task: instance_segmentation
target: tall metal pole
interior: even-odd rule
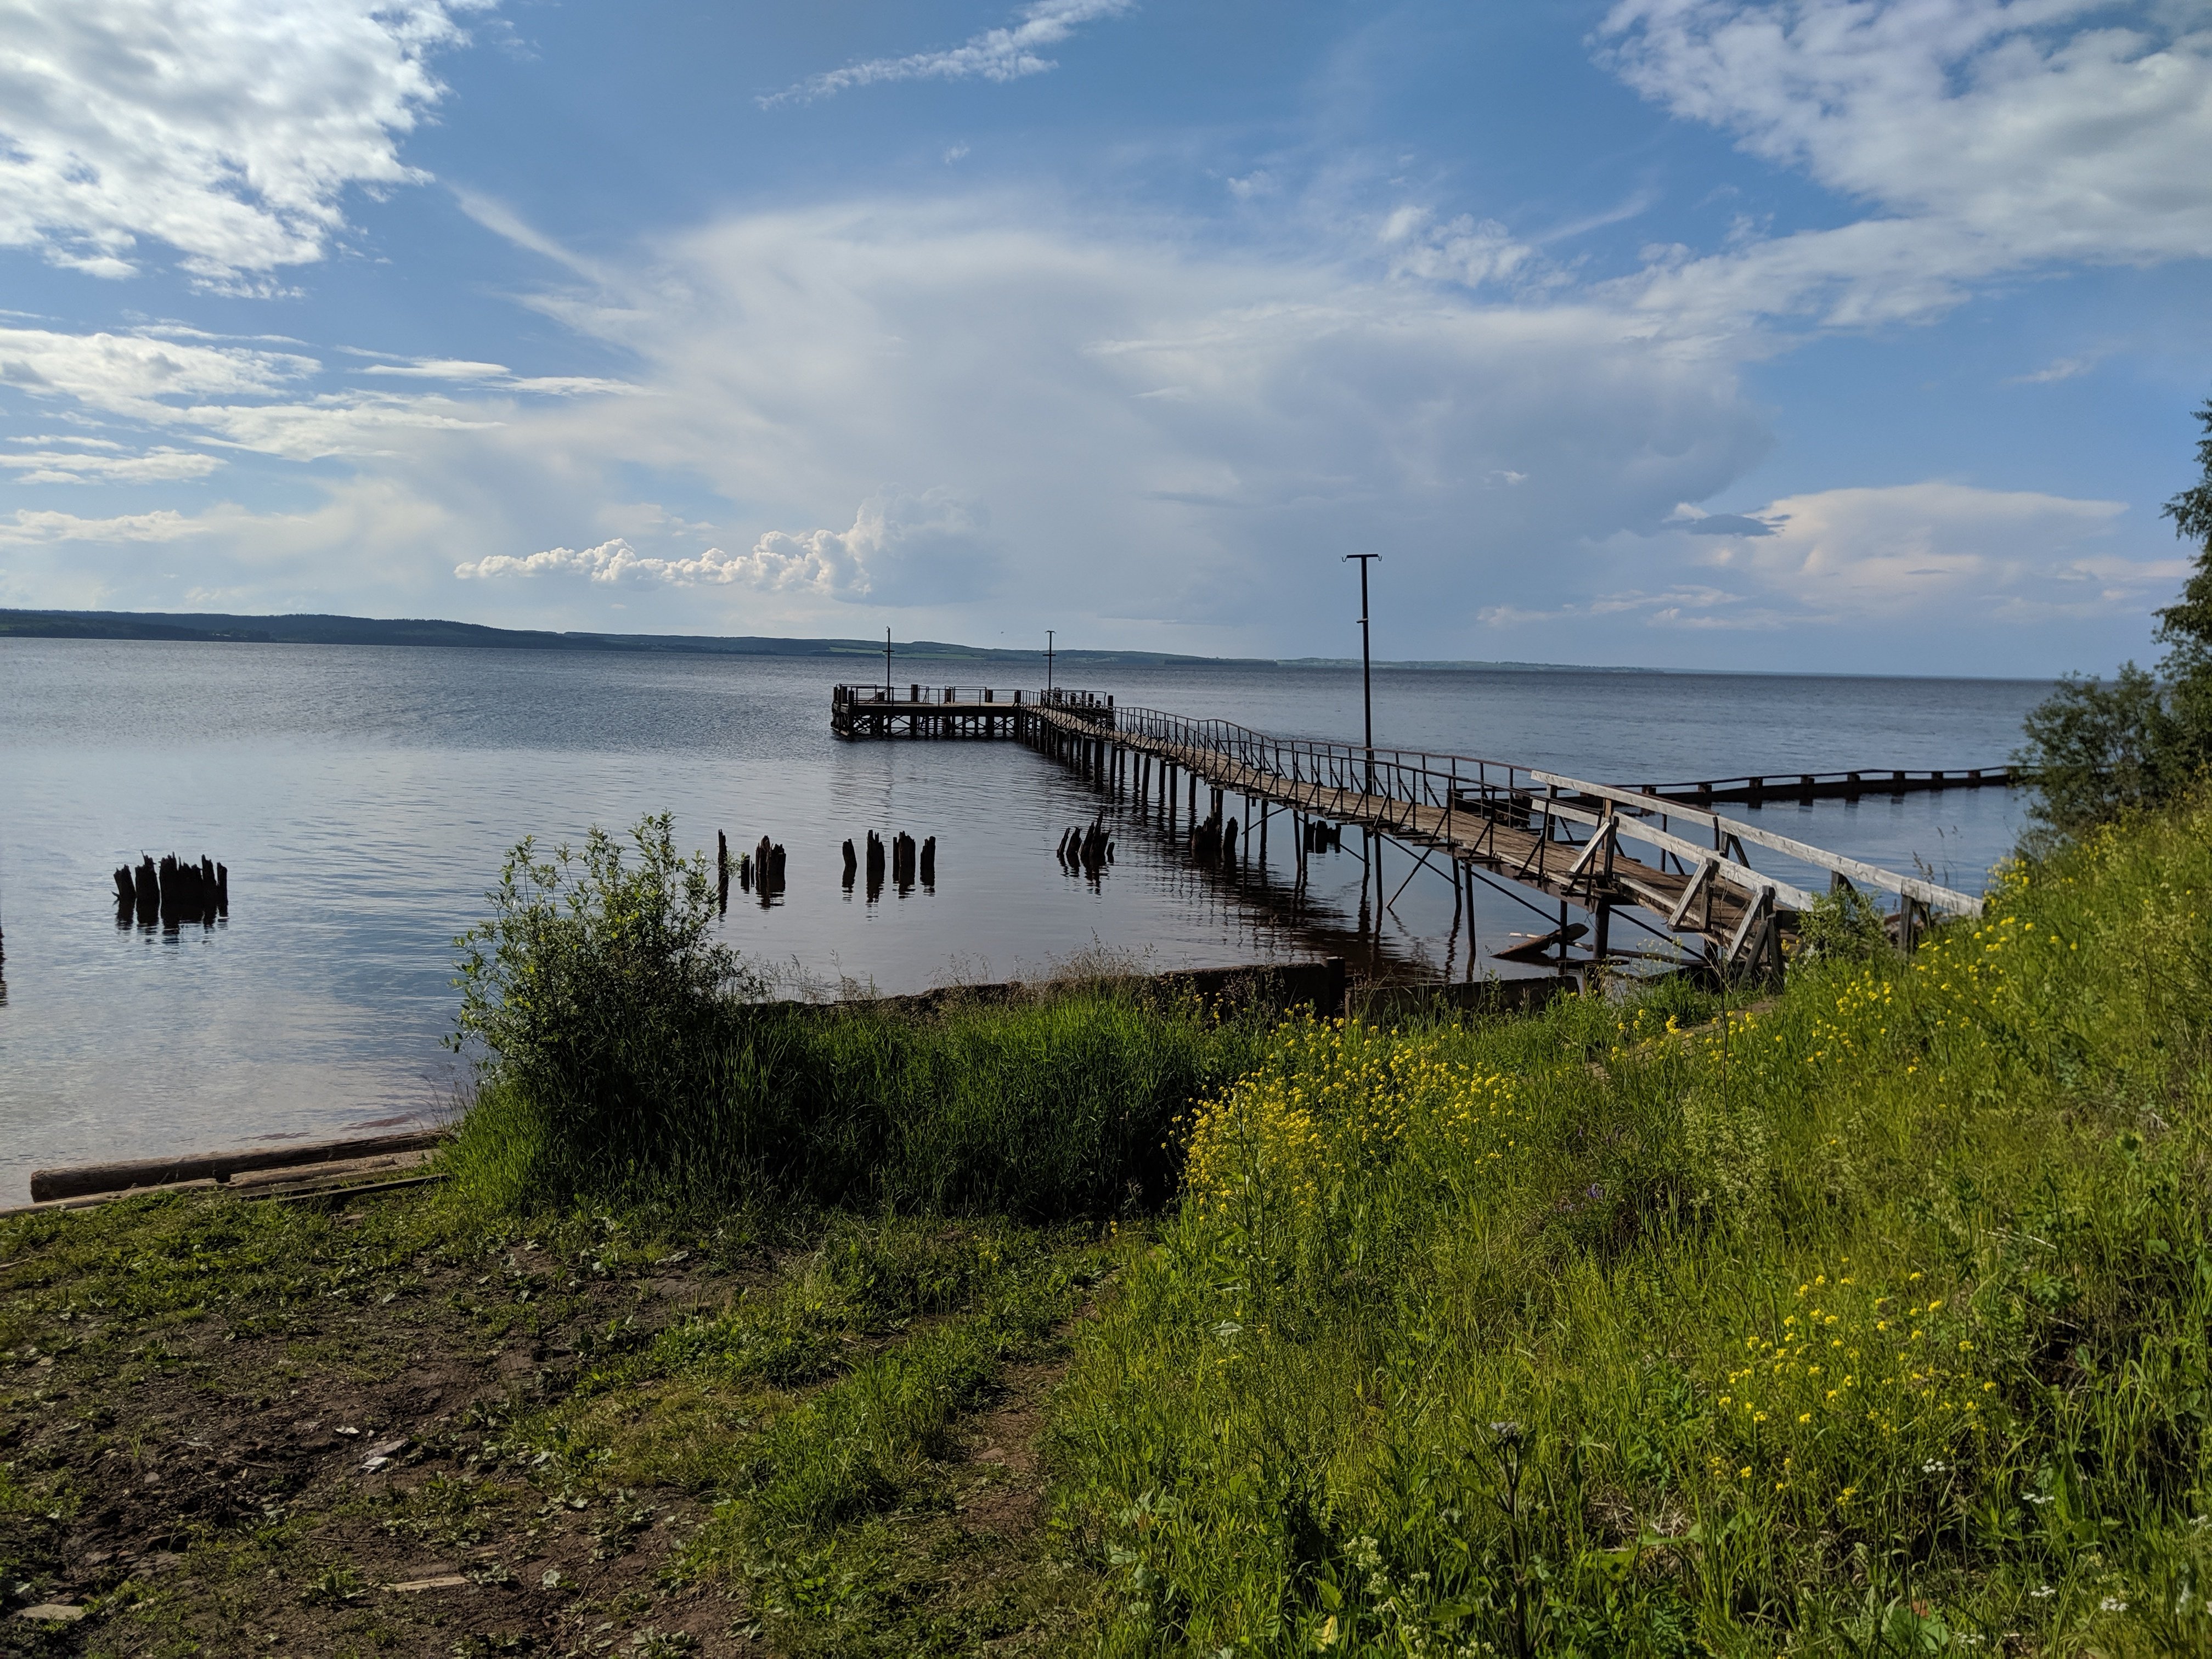
[[[891,630],[887,625],[884,650],[885,667],[885,679],[884,683],[885,700],[890,702],[891,695],[891,667],[892,650]]]
[[[1361,617],[1363,654],[1363,700],[1364,705],[1366,793],[1373,794],[1374,758],[1371,688],[1371,647],[1369,608],[1369,563],[1382,556],[1373,553],[1355,553],[1344,556],[1345,560],[1360,562]]]
[[[1048,629],[1048,695],[1054,687],[1054,644],[1056,630]]]

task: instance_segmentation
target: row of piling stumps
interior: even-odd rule
[[[1072,826],[1063,836],[1055,852],[1060,862],[1071,872],[1079,871],[1094,875],[1114,861],[1114,842],[1103,826],[1102,812],[1087,829]]]
[[[918,882],[933,890],[936,876],[936,838],[933,836],[918,843],[912,836],[900,831],[888,842],[872,830],[866,836],[866,888],[871,899],[879,893],[885,883],[887,866],[890,882],[903,892]],[[842,845],[843,870],[842,884],[848,891],[854,886],[862,859],[849,838]]]
[[[211,927],[219,917],[228,917],[228,869],[204,856],[196,863],[171,855],[164,856],[158,864],[149,856],[143,856],[137,866],[120,866],[113,872],[117,904],[117,926],[127,928],[134,921],[149,927],[157,922],[172,931],[189,922]]]
[[[1316,818],[1306,820],[1304,833],[1304,851],[1310,854],[1341,850],[1342,825]]]
[[[785,889],[786,849],[763,834],[751,853],[742,854],[732,862],[726,832],[717,831],[718,908],[726,913],[731,882],[734,874],[742,892],[757,895],[764,908]]]
[[[936,839],[933,835],[919,842],[903,831],[886,841],[872,830],[866,837],[866,860],[868,896],[873,900],[888,879],[903,893],[918,883],[933,891],[935,884]],[[726,913],[730,884],[734,874],[742,891],[757,895],[764,908],[786,890],[786,848],[763,835],[752,852],[732,860],[726,834],[718,831],[718,899],[720,908]],[[863,859],[852,839],[842,843],[843,886],[849,891],[855,884]]]

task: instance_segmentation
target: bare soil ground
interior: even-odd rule
[[[219,1200],[145,1200],[31,1225],[0,1222],[0,1654],[390,1656],[744,1654],[771,1651],[1048,1651],[1067,1565],[1048,1559],[1034,1442],[1055,1359],[1016,1360],[957,1425],[925,1501],[890,1516],[855,1557],[875,1579],[861,1628],[759,1615],[747,1575],[685,1558],[719,1497],[706,1473],[719,1449],[702,1431],[696,1480],[679,1443],[666,1479],[635,1481],[608,1452],[568,1455],[561,1412],[580,1376],[679,1322],[715,1316],[787,1278],[791,1261],[757,1243],[638,1242],[578,1222],[558,1237],[458,1232],[434,1222],[426,1200],[395,1197],[321,1217]],[[842,1340],[856,1357],[880,1346],[858,1335]]]

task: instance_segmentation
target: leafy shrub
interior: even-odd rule
[[[2182,539],[2200,544],[2195,568],[2178,603],[2160,611],[2159,641],[2168,648],[2155,677],[2130,661],[2110,680],[2069,674],[2051,696],[2029,714],[2015,763],[2034,775],[2031,844],[2047,847],[2119,815],[2177,799],[2212,763],[2212,401],[2197,412],[2206,434],[2197,447],[2202,480],[2168,501],[2163,509]]]
[[[1191,1100],[1244,1065],[1266,1027],[1259,1015],[1150,1001],[1112,981],[1084,982],[1025,1001],[918,1015],[860,1006],[826,1008],[757,1002],[763,981],[713,938],[715,898],[704,858],[681,859],[665,817],[644,820],[630,835],[634,856],[602,831],[542,860],[527,840],[510,855],[488,921],[459,941],[462,1004],[455,1045],[479,1044],[486,1060],[455,1159],[465,1185],[497,1206],[559,1201],[580,1195],[692,1204],[783,1200],[1054,1218],[1156,1206],[1170,1194],[1176,1167],[1168,1132]]]
[[[522,1103],[548,1158],[574,1176],[653,1164],[682,1135],[715,1085],[716,1057],[732,1030],[738,996],[758,987],[732,951],[712,940],[715,890],[703,854],[686,861],[675,850],[669,817],[644,818],[630,833],[634,863],[614,836],[594,826],[580,849],[560,845],[545,859],[527,838],[508,854],[488,920],[457,941],[461,1002],[453,1046],[479,1044],[489,1058],[489,1088]]]

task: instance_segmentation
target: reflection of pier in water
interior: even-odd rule
[[[1617,918],[1659,942],[1668,960],[1690,957],[1721,971],[1772,972],[1812,893],[1750,863],[1752,845],[1808,867],[1836,887],[1864,887],[1897,900],[1892,924],[1906,945],[1932,915],[1978,913],[1978,899],[1716,814],[1697,799],[1788,799],[1806,793],[1869,794],[2010,783],[2006,772],[1818,774],[1628,790],[1484,758],[1272,737],[1234,724],[1124,708],[1091,692],[922,687],[838,687],[833,695],[832,730],[845,738],[1012,737],[1062,763],[1108,801],[1188,848],[1194,867],[1233,876],[1246,902],[1287,902],[1287,924],[1309,935],[1329,930],[1307,899],[1311,860],[1346,825],[1361,830],[1362,889],[1350,955],[1381,965],[1380,921],[1423,868],[1451,882],[1455,909],[1447,951],[1456,953],[1462,917],[1468,919],[1471,975],[1473,885],[1480,881],[1535,911],[1549,930],[1506,954],[1557,971],[1653,952],[1616,949],[1611,926]],[[1269,879],[1268,838],[1279,818],[1292,865],[1287,892]],[[1391,844],[1410,862],[1406,877],[1389,890],[1381,854]],[[1242,823],[1225,812],[1232,795],[1245,802]]]

